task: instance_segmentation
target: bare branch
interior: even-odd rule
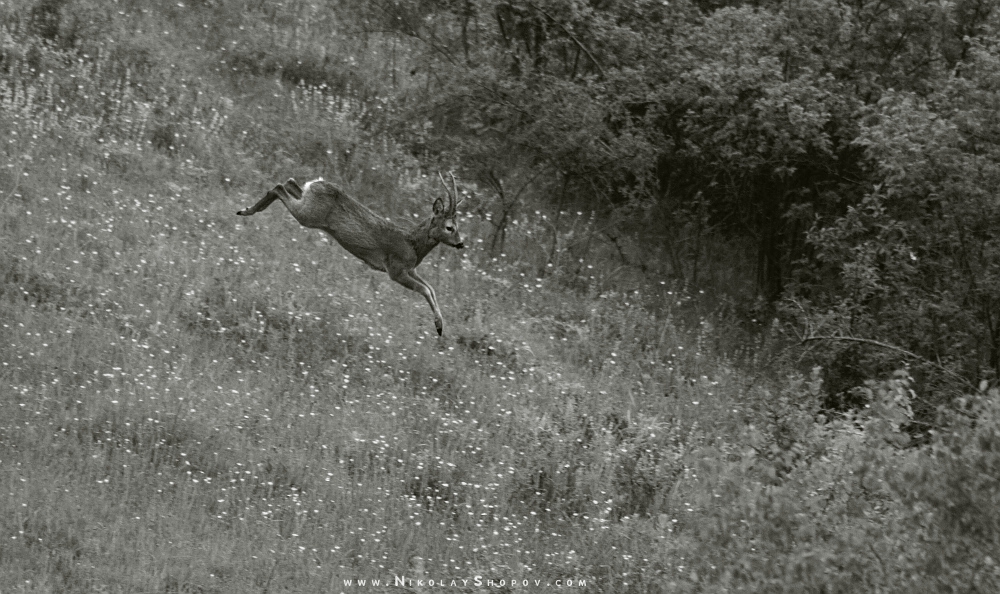
[[[574,35],[569,31],[567,27],[549,14],[543,9],[531,2],[527,2],[527,4],[558,26],[579,48],[590,60],[597,69],[602,78],[607,78],[604,69],[587,47]]]
[[[962,376],[941,364],[930,360],[913,352],[898,346],[888,343],[872,339],[843,335],[837,335],[817,336],[811,334],[800,339],[800,344],[805,344],[810,342],[823,341],[851,342],[855,343],[864,344],[896,352],[909,358],[921,361],[938,369],[945,374],[965,385],[975,388],[974,384]]]

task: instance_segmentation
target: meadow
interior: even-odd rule
[[[445,591],[736,592],[987,591],[1000,581],[993,468],[999,423],[995,391],[969,395],[967,409],[989,422],[955,424],[928,448],[905,448],[911,381],[905,373],[867,385],[872,407],[834,417],[821,410],[822,380],[783,355],[781,333],[767,322],[736,317],[723,295],[624,268],[610,245],[580,248],[599,215],[578,209],[524,208],[508,224],[502,253],[487,249],[494,230],[488,190],[459,179],[466,201],[459,213],[467,250],[435,249],[418,270],[436,289],[445,317],[445,335],[437,338],[425,300],[366,267],[318,231],[302,229],[279,204],[247,220],[234,215],[287,177],[334,179],[375,210],[400,220],[429,216],[432,199],[441,194],[434,167],[361,126],[379,101],[290,82],[266,68],[249,70],[250,30],[265,31],[283,48],[310,51],[297,13],[322,9],[304,2],[273,12],[236,3],[96,3],[72,2],[0,3],[0,126],[4,131],[0,209],[0,592],[224,592]],[[329,51],[381,64],[390,42],[366,39],[366,54],[345,34]],[[55,14],[61,34],[48,36],[39,23]]]

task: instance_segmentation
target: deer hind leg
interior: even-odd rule
[[[303,189],[299,185],[294,178],[289,178],[283,186],[287,193],[293,197],[297,199],[301,199],[303,194]]]
[[[271,190],[259,201],[251,207],[238,211],[237,214],[243,216],[249,216],[266,209],[276,200],[280,199],[284,202],[287,197],[287,193],[284,187],[279,185]]]
[[[390,270],[390,277],[396,282],[407,288],[423,295],[432,309],[435,319],[435,327],[439,336],[443,334],[443,319],[437,302],[436,295],[433,288],[414,271],[405,270]]]

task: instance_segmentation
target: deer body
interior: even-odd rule
[[[250,216],[265,209],[276,200],[281,200],[295,219],[305,227],[319,229],[333,237],[342,247],[374,269],[388,273],[392,280],[424,296],[434,313],[436,330],[440,336],[443,331],[443,321],[434,289],[416,273],[415,268],[439,242],[461,249],[464,245],[455,223],[457,188],[452,175],[452,191],[448,193],[448,206],[439,198],[434,203],[433,216],[410,228],[405,228],[378,215],[330,183],[319,179],[307,182],[303,189],[292,179],[272,189],[255,205],[236,213],[242,216]]]

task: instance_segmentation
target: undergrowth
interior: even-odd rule
[[[510,220],[503,253],[489,249],[492,221],[475,207],[488,199],[480,188],[464,183],[470,206],[459,221],[473,248],[464,252],[436,250],[421,268],[443,301],[447,336],[436,338],[425,303],[276,208],[247,222],[232,215],[284,177],[327,175],[376,209],[400,219],[427,215],[437,189],[424,164],[381,133],[377,121],[387,88],[376,79],[347,83],[387,54],[372,51],[363,65],[357,38],[321,44],[317,37],[336,25],[330,14],[302,30],[303,2],[274,10],[231,2],[108,6],[82,1],[41,2],[29,18],[22,3],[0,5],[0,118],[5,166],[0,175],[0,483],[0,587],[3,591],[210,592],[343,590],[350,580],[434,580],[463,591],[513,582],[595,591],[722,592],[993,591],[997,586],[997,393],[981,389],[927,446],[909,448],[909,377],[867,384],[869,409],[848,415],[824,412],[822,380],[747,352],[746,333],[726,310],[704,311],[702,296],[667,280],[633,273],[624,284],[620,261],[582,241],[595,221],[584,212],[519,214]],[[91,23],[105,36],[76,35]],[[753,345],[771,348],[766,332]]]

